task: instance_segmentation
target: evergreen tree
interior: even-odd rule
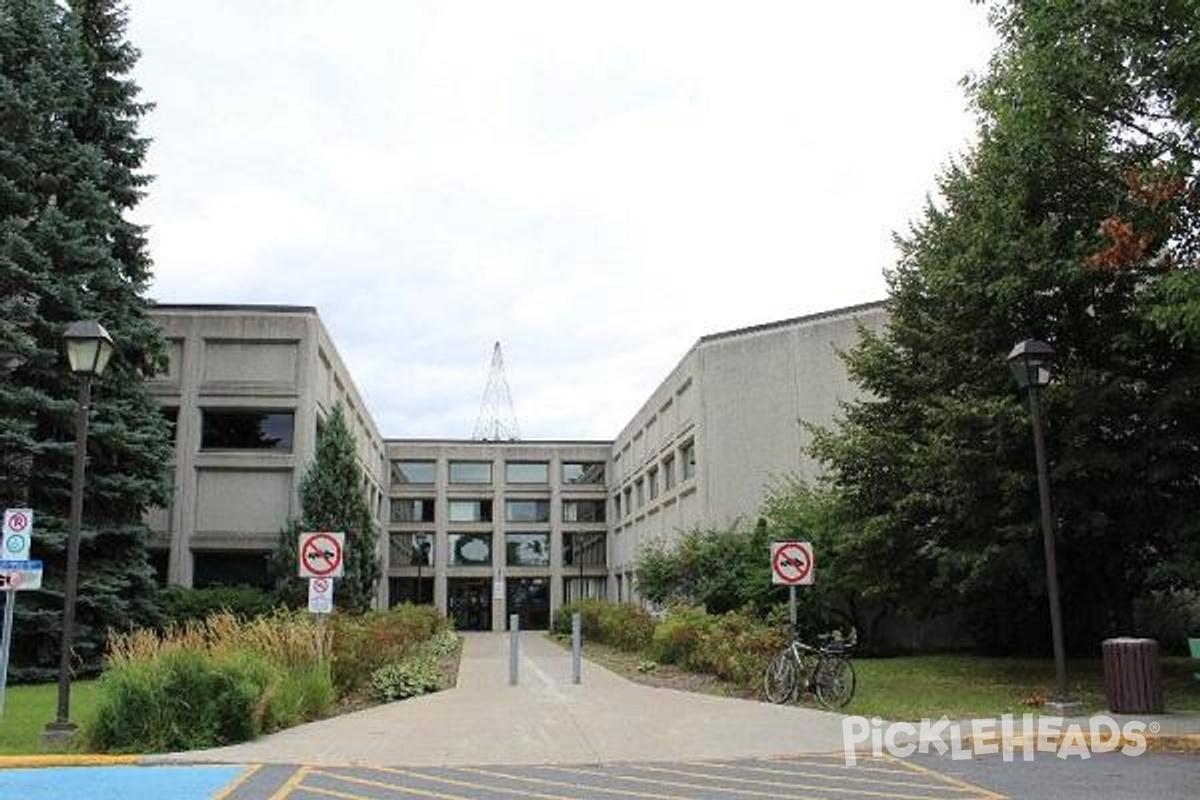
[[[97,319],[112,333],[117,349],[103,377],[94,384],[75,638],[76,665],[90,671],[98,666],[106,631],[158,621],[157,590],[145,547],[150,534],[141,521],[147,508],[167,503],[166,464],[170,455],[168,427],[142,378],[161,364],[166,349],[161,334],[145,314],[150,265],[143,230],[125,220],[147,178],[138,174],[146,144],[136,136],[136,124],[145,108],[133,102],[137,89],[128,76],[137,53],[121,40],[124,14],[111,3],[77,3],[67,8],[49,0],[0,0],[0,294],[21,310],[0,322],[0,349],[16,352],[24,362],[0,384],[0,487],[3,505],[30,505],[37,514],[32,556],[45,562],[44,590],[19,595],[13,657],[17,676],[34,678],[53,675],[58,659],[77,382],[66,366],[61,336],[67,324],[76,319]]]
[[[378,551],[379,531],[367,499],[363,469],[358,462],[354,440],[347,423],[342,405],[337,403],[318,432],[315,457],[302,476],[299,489],[302,518],[297,522],[293,521],[281,531],[279,541],[272,558],[272,567],[276,588],[281,600],[291,606],[301,606],[306,596],[304,582],[298,578],[298,538],[301,532],[310,531],[344,532],[345,536],[344,577],[335,581],[334,603],[339,608],[352,611],[364,611],[372,607],[382,570]]]
[[[1049,637],[1027,397],[1013,384],[1003,359],[1016,341],[1043,338],[1058,351],[1055,383],[1047,389],[1048,434],[1068,648],[1093,649],[1103,634],[1128,629],[1132,599],[1151,589],[1195,585],[1200,575],[1200,350],[1164,301],[1195,304],[1196,192],[1198,5],[1190,0],[1133,0],[1123,3],[1079,3],[1072,0],[1013,0],[992,6],[1001,44],[984,78],[971,86],[979,117],[979,143],[969,156],[946,170],[939,199],[900,243],[901,259],[889,276],[890,326],[881,336],[866,335],[847,361],[868,398],[848,406],[837,430],[817,436],[815,452],[827,462],[854,518],[843,554],[861,574],[874,575],[876,597],[923,612],[961,611],[983,645],[1004,649],[1044,647]]]

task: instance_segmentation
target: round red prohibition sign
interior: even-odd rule
[[[315,594],[323,595],[328,592],[330,579],[322,578],[313,579],[313,586]]]
[[[310,572],[320,576],[330,575],[338,570],[341,562],[341,549],[336,539],[325,534],[318,534],[307,539],[304,543],[302,557]]]
[[[27,516],[23,513],[15,513],[10,515],[8,522],[9,529],[13,532],[22,532],[27,526],[29,521]]]
[[[789,545],[778,549],[774,558],[773,568],[778,577],[788,584],[797,584],[803,581],[808,575],[812,567],[812,561],[808,553],[804,548],[797,545]]]

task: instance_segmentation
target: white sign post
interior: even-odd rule
[[[317,614],[328,614],[332,612],[333,604],[334,580],[330,578],[309,578],[308,607],[309,612]]]
[[[344,534],[340,532],[308,532],[300,534],[298,547],[299,555],[299,576],[303,578],[341,578],[344,573]]]
[[[790,619],[793,637],[795,635],[797,622],[796,585],[813,585],[815,559],[811,543],[807,542],[791,541],[787,542],[772,542],[771,549],[772,583],[776,585],[787,585],[789,589]]]
[[[0,633],[0,715],[3,715],[16,595],[16,591],[37,589],[41,588],[42,562],[29,560],[31,539],[33,531],[33,510],[25,508],[14,508],[4,510],[2,525],[0,529],[0,590],[4,591],[4,606],[3,627]]]

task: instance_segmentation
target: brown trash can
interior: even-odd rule
[[[1115,713],[1135,714],[1162,713],[1164,707],[1158,642],[1154,639],[1121,637],[1106,640],[1102,643],[1105,689],[1109,709]]]

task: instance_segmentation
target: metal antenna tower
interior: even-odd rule
[[[501,347],[497,340],[494,348],[480,410],[472,439],[483,441],[516,441],[520,439],[520,433],[506,376]]]

